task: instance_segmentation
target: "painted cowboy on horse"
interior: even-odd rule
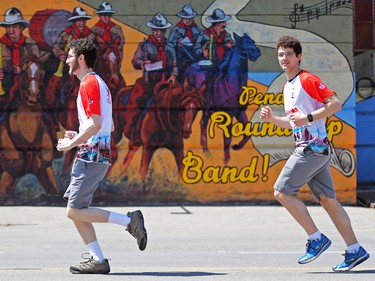
[[[27,37],[22,32],[30,25],[29,21],[23,19],[21,11],[14,7],[7,10],[4,16],[4,21],[0,23],[0,25],[6,29],[6,33],[0,38],[0,80],[1,84],[0,91],[0,106],[2,113],[1,121],[5,121],[6,116],[9,105],[15,97],[14,94],[16,89],[20,87],[21,72],[22,72],[21,64],[28,56],[33,55],[39,58],[40,54],[39,49],[34,40]]]
[[[103,49],[107,45],[113,45],[118,48],[118,52],[120,56],[118,59],[119,63],[119,69],[121,69],[121,65],[123,58],[123,47],[125,43],[125,38],[122,30],[120,26],[116,24],[111,20],[113,15],[117,13],[117,11],[113,9],[111,4],[106,1],[101,3],[97,11],[93,12],[98,15],[100,19],[91,29],[93,34],[95,37],[98,49]]]
[[[171,83],[173,88],[178,85],[177,78],[178,72],[174,45],[168,41],[165,36],[166,30],[172,26],[163,14],[157,13],[146,25],[151,28],[152,34],[139,45],[134,55],[132,62],[135,69],[142,69],[144,74],[143,77],[137,80],[130,94],[130,99],[127,105],[128,116],[129,118],[124,131],[129,132],[127,137],[133,145],[141,145],[139,133],[142,116],[146,113],[152,102],[154,97],[154,87],[164,76],[167,80],[167,83]]]
[[[198,15],[194,10],[190,4],[186,4],[182,9],[182,11],[178,12],[177,15],[180,19],[176,26],[171,29],[168,40],[175,45],[179,73],[178,78],[180,84],[184,83],[185,77],[185,70],[192,64],[200,60],[204,59],[202,46],[196,46],[197,39],[204,33],[199,26],[195,23],[194,18]]]

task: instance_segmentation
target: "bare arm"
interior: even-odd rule
[[[336,95],[333,95],[324,100],[325,105],[322,107],[311,113],[309,114],[312,114],[314,120],[320,119],[331,116],[342,109],[342,106]]]
[[[269,122],[281,127],[292,129],[292,127],[289,121],[288,117],[284,116],[284,117],[275,116],[273,113],[272,109],[268,106],[264,106],[266,107],[261,108],[260,115],[261,120]]]
[[[89,120],[88,124],[89,124],[86,128],[77,134],[76,135],[72,135],[72,139],[68,138],[59,139],[57,146],[57,150],[60,151],[67,151],[83,143],[100,130],[102,125],[101,118],[99,115],[94,114],[87,120]]]
[[[337,98],[336,95],[333,95],[324,100],[325,105],[322,107],[310,113],[313,117],[313,120],[316,120],[324,118],[330,116],[339,111],[342,107],[340,102]],[[296,113],[290,115],[291,121],[293,121],[296,126],[301,126],[306,124],[309,122],[306,114]]]

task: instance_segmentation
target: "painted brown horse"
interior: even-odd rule
[[[112,94],[113,98],[119,90],[126,86],[126,82],[121,73],[121,56],[117,44],[98,44],[98,55],[96,63],[94,70],[99,74],[106,83]]]
[[[59,194],[59,189],[52,168],[53,151],[54,147],[46,123],[46,119],[41,102],[41,98],[44,89],[42,81],[43,81],[44,71],[41,63],[36,56],[31,56],[22,63],[23,74],[13,88],[11,95],[15,97],[10,103],[8,109],[8,115],[5,121],[0,124],[0,193],[3,197],[13,195],[16,184],[20,178],[29,173],[34,174],[39,181],[44,191],[48,195]]]
[[[142,155],[140,171],[140,176],[143,181],[146,176],[150,162],[156,150],[160,148],[165,148],[169,150],[173,153],[179,173],[182,173],[182,162],[184,151],[184,144],[183,140],[189,138],[192,132],[192,125],[198,111],[201,107],[203,103],[202,97],[197,92],[187,85],[179,86],[174,88],[164,80],[155,85],[153,100],[150,107],[141,115],[140,124],[139,126],[141,145],[134,145],[130,138],[129,145],[129,150],[123,162],[123,171],[126,172],[136,151],[142,146],[143,150]],[[129,121],[128,113],[133,110],[125,107],[124,116],[118,120]],[[130,99],[136,87],[135,86],[129,94],[129,90],[123,92],[125,99]],[[129,126],[121,124],[119,125],[124,128],[124,135],[129,136]]]

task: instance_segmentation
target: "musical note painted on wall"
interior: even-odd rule
[[[303,22],[307,21],[309,24],[311,20],[316,19],[318,20],[320,16],[331,15],[334,10],[345,8],[348,9],[353,9],[353,0],[326,0],[311,6],[306,6],[302,4],[295,3],[291,13],[289,14],[288,19],[292,22],[291,25],[292,28],[296,28],[298,22]]]

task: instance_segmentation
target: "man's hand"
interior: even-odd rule
[[[202,51],[203,57],[208,58],[209,56],[209,50],[204,46],[202,46]]]
[[[56,147],[58,151],[67,151],[71,149],[72,147],[72,139],[77,136],[78,133],[75,131],[66,131],[64,135],[64,138],[58,140],[58,143]]]
[[[268,106],[264,106],[266,107],[262,107],[260,112],[260,116],[261,120],[266,121],[271,121],[273,118],[274,117],[272,109]]]
[[[182,47],[184,45],[181,44],[181,40],[184,38],[180,37],[182,38],[178,39],[177,45],[178,47]]]
[[[65,62],[67,58],[67,56],[65,52],[63,51],[59,54],[58,59],[59,57],[60,61]]]
[[[225,44],[227,48],[232,48],[234,46],[234,42],[230,41],[229,41]]]
[[[152,62],[149,60],[145,60],[147,61],[142,61],[141,64],[141,68],[144,72],[145,69],[145,65],[147,64],[150,64]]]
[[[72,142],[71,139],[67,138],[62,138],[58,140],[58,143],[56,147],[58,151],[67,151],[71,149],[72,148],[71,146]]]
[[[290,120],[291,121],[295,124],[294,125],[299,127],[307,124],[308,122],[309,124],[308,119],[306,114],[297,113],[293,113],[288,116]]]
[[[13,68],[13,72],[16,74],[20,74],[22,70],[22,67],[19,65],[14,65]]]

